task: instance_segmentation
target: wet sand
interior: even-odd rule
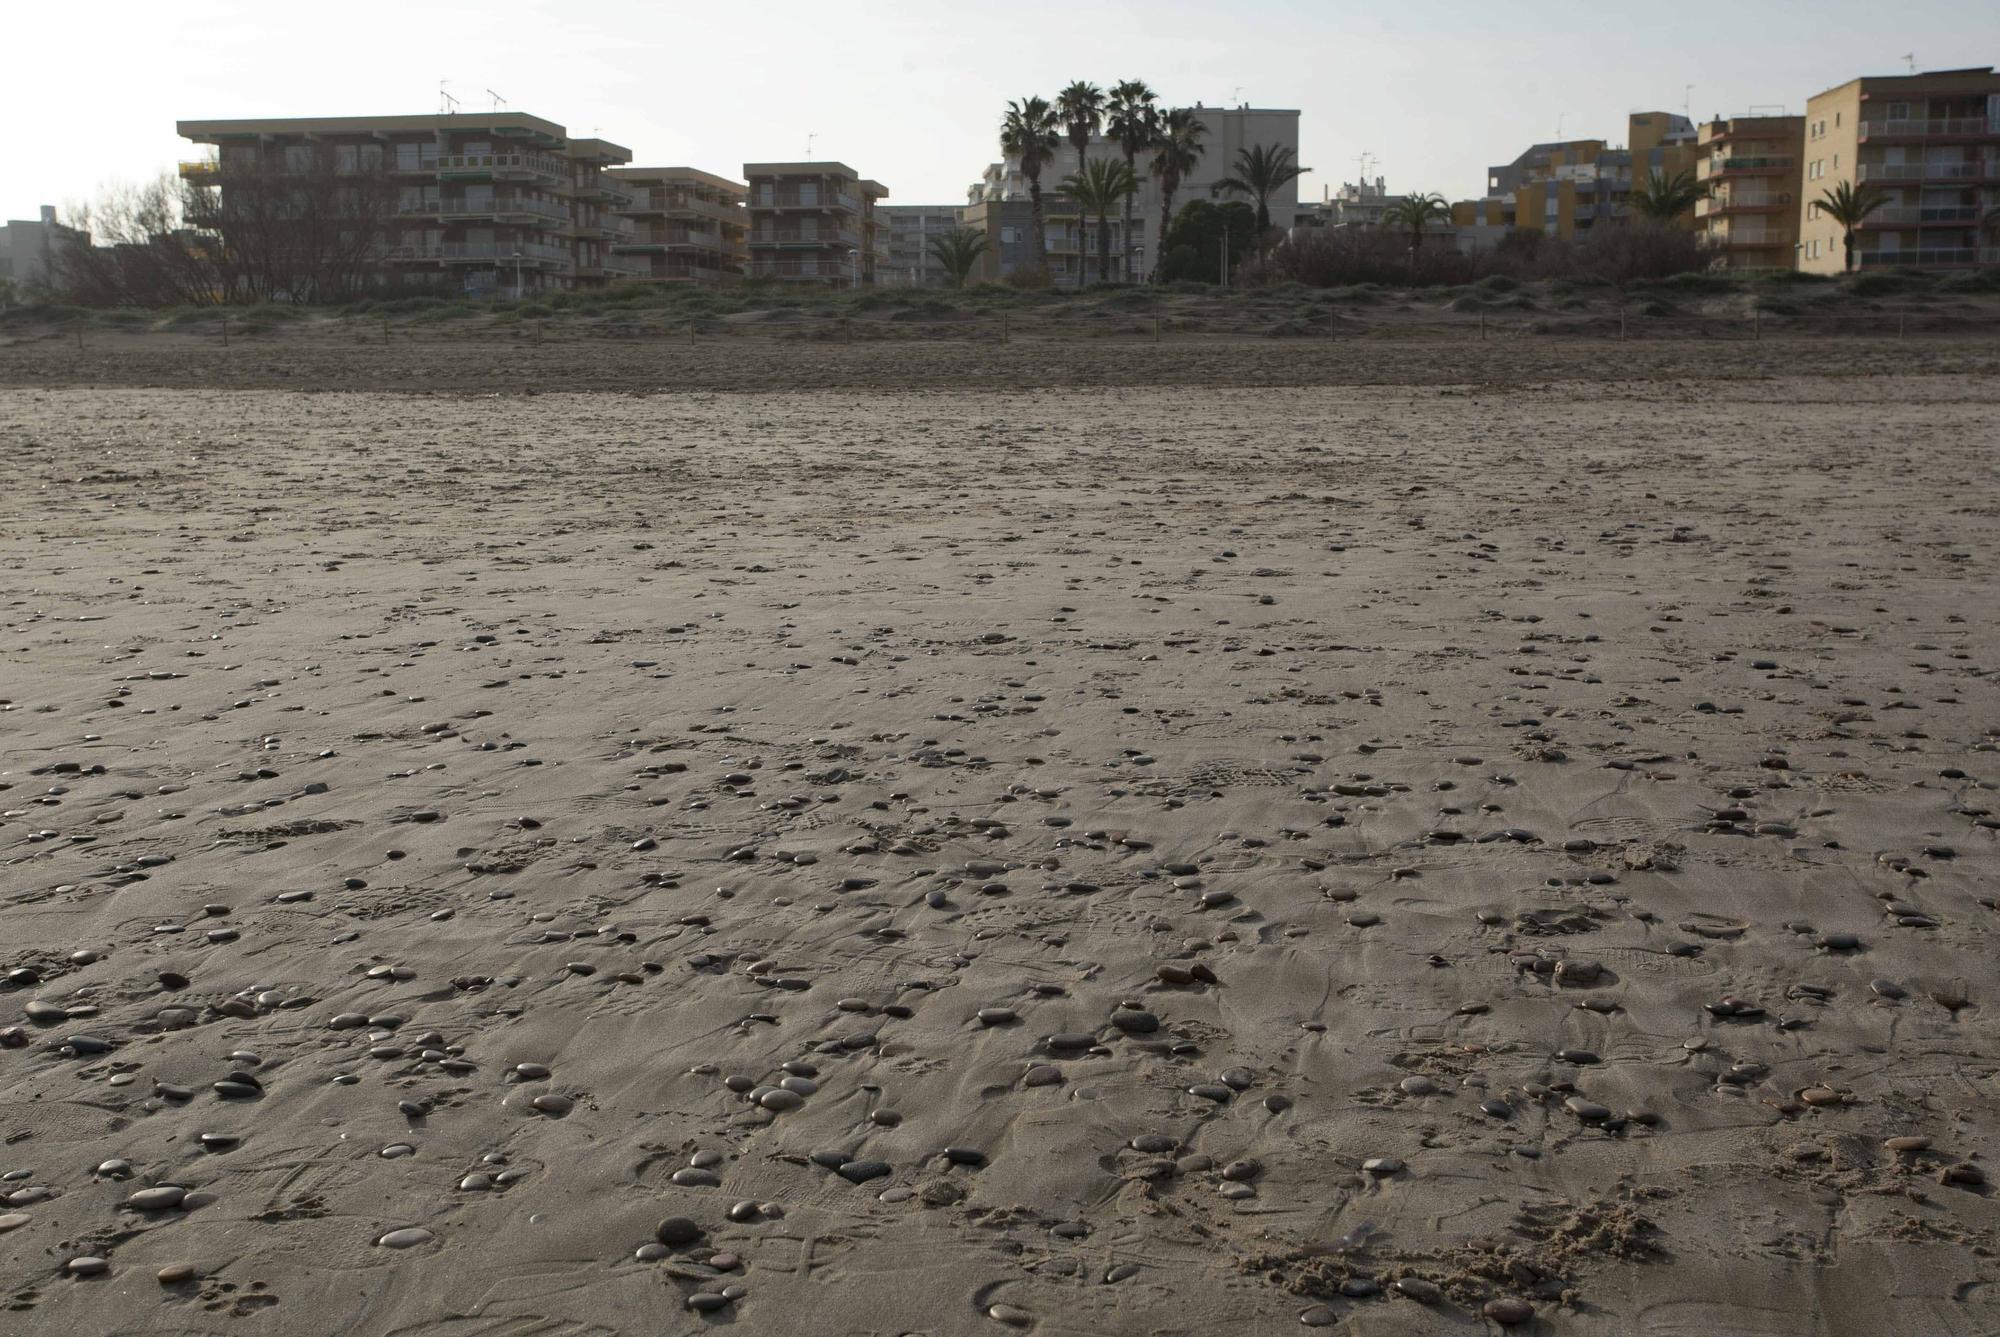
[[[1625,376],[1614,348],[1552,380],[1560,352],[1409,352],[1311,385],[1270,341],[1087,381],[1070,353],[951,387],[904,349],[808,349],[788,390],[777,354],[641,393],[390,394],[348,366],[349,387],[304,394],[133,356],[86,379],[178,382],[178,389],[65,385],[0,352],[0,929],[0,1297],[21,1332],[544,1334],[671,1332],[957,1333],[1480,1332],[1742,1335],[2000,1331],[1999,1215],[1986,1182],[2000,1099],[1996,982],[1996,391],[1983,345],[1927,345],[1923,374],[1888,374],[1852,348],[1805,376],[1769,341],[1761,373],[1728,377],[1714,349],[1669,350]],[[302,382],[331,386],[341,367],[270,355]]]

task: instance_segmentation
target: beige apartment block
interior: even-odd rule
[[[876,203],[889,195],[887,188],[839,162],[745,163],[744,174],[748,187],[750,278],[839,286],[872,285],[887,256],[887,241],[876,214]]]
[[[1797,248],[1806,118],[1802,116],[1741,116],[1707,122],[1700,127],[1697,177],[1708,189],[1696,206],[1697,226],[1716,253],[1718,268],[1744,273],[1793,269]]]
[[[1840,182],[1849,182],[1886,200],[1856,231],[1855,269],[1896,265],[1932,268],[1965,268],[2000,263],[2000,250],[1985,219],[2000,201],[2000,78],[1990,66],[1898,76],[1857,78],[1821,93],[1807,101],[1797,267],[1806,272],[1839,273],[1846,263],[1841,228],[1818,204]]]
[[[623,211],[634,230],[614,246],[614,251],[643,265],[639,278],[655,282],[706,285],[741,284],[748,264],[747,232],[749,224],[746,185],[689,167],[621,167],[611,175],[634,195],[631,206]]]
[[[393,220],[382,258],[384,272],[473,294],[518,293],[600,286],[639,274],[640,263],[613,250],[634,226],[620,215],[633,198],[606,170],[631,158],[629,150],[603,139],[570,137],[563,126],[522,112],[403,116],[180,121],[177,133],[214,151],[204,159],[180,164],[182,178],[204,189],[220,190],[226,211],[233,183],[246,190],[259,177],[331,173],[376,181]]]

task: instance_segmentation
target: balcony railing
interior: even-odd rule
[[[445,175],[489,174],[514,176],[530,175],[567,183],[571,175],[570,168],[564,160],[536,153],[509,152],[502,153],[442,155],[436,159],[435,171]]]
[[[794,229],[759,229],[750,233],[748,240],[751,246],[784,247],[809,247],[859,246],[860,234],[850,228],[823,228],[814,230]]]
[[[500,196],[488,199],[453,199],[406,203],[398,211],[404,214],[427,214],[444,219],[494,217],[511,215],[530,216],[557,221],[567,221],[570,215],[568,206],[559,202],[517,197]]]
[[[212,179],[220,174],[221,166],[218,161],[211,159],[184,160],[179,163],[179,175],[182,179],[200,181]]]
[[[1856,251],[1856,263],[1861,268],[1900,266],[1944,266],[1951,267],[2000,263],[2000,248],[1922,248]]]
[[[1974,224],[1982,217],[1982,209],[1973,205],[1952,206],[1889,206],[1876,210],[1863,221],[1863,226],[1876,228],[1939,225],[1945,226]]]
[[[721,234],[692,229],[670,229],[638,229],[619,241],[618,245],[630,247],[676,247],[681,246],[719,250],[724,249]]]
[[[1862,120],[1858,127],[1858,137],[1863,143],[1874,137],[1979,136],[1989,133],[1989,121],[1984,117]]]
[[[738,270],[691,262],[678,258],[668,258],[642,273],[642,277],[662,282],[720,283],[740,283],[745,276]]]
[[[512,263],[517,258],[524,263],[553,264],[569,264],[572,258],[567,248],[544,243],[474,242],[446,242],[439,249],[441,257],[447,261]]]
[[[1862,164],[1857,168],[1860,182],[1881,181],[1974,180],[2000,175],[2000,163],[1973,160],[1941,163]]]
[[[752,197],[750,207],[754,209],[806,209],[841,210],[858,213],[862,206],[858,196],[838,191],[821,191],[809,193],[794,191],[775,191],[767,194],[759,194]]]
[[[606,254],[600,261],[600,267],[609,274],[625,277],[641,277],[650,274],[650,267],[641,260]]]
[[[1796,160],[1789,156],[1732,156],[1716,161],[1712,166],[1712,173],[1717,174],[1733,172],[1765,172],[1791,168]]]
[[[635,203],[630,212],[651,212],[700,217],[720,222],[747,223],[747,211],[740,205],[730,205],[677,193],[651,192],[648,196]]]

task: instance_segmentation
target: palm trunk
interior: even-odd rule
[[[1133,239],[1134,205],[1136,190],[1125,195],[1123,201],[1123,237],[1124,249],[1123,260],[1124,282],[1128,284],[1135,282],[1133,263],[1134,250]],[[1133,173],[1133,180],[1136,184],[1136,155],[1128,151],[1124,156],[1128,171]]]
[[[1171,203],[1176,186],[1162,179],[1162,206],[1161,223],[1155,247],[1153,280],[1156,284],[1165,282],[1164,269],[1165,241],[1171,218]]]
[[[1844,259],[1844,272],[1851,273],[1853,269],[1853,233],[1850,229],[1843,233]]]
[[[1108,213],[1100,211],[1098,216],[1099,228],[1099,276],[1100,284],[1108,283],[1108,268],[1110,256],[1110,230]]]
[[[1031,243],[1034,253],[1030,267],[1046,270],[1047,257],[1043,199],[1038,172],[1028,175],[1031,200]]]

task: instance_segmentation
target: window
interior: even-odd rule
[[[1001,232],[1001,239],[1003,244],[1013,244],[1017,242],[1018,238],[1018,230],[1013,227],[1002,227]]]

